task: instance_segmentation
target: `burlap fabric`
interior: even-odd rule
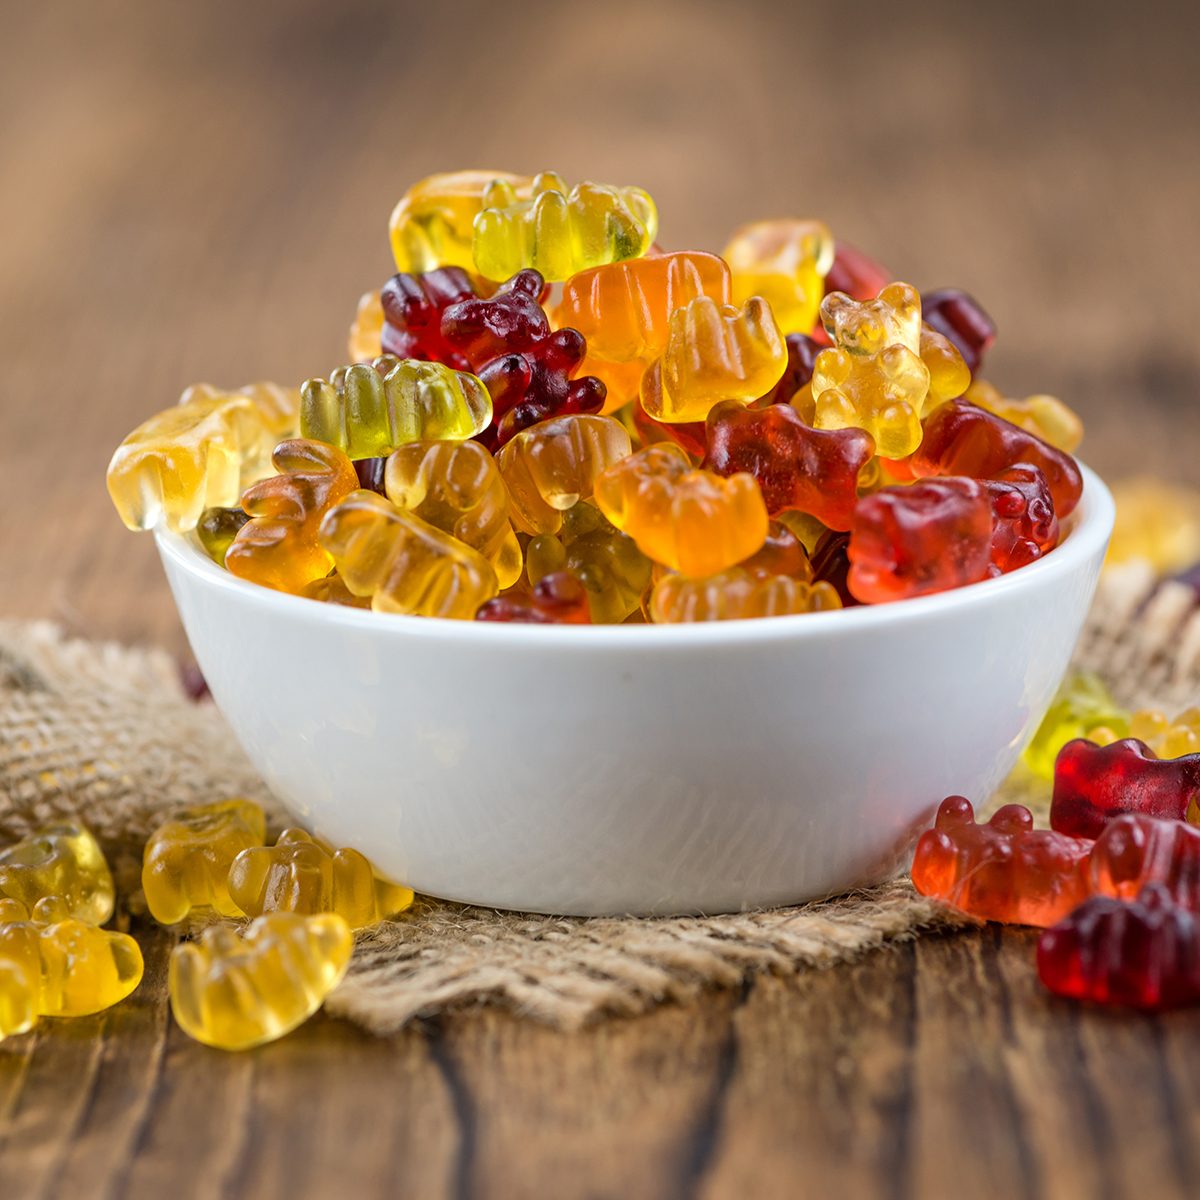
[[[684,1001],[705,987],[733,985],[755,971],[792,971],[829,965],[927,930],[952,927],[962,919],[916,895],[905,879],[848,896],[793,908],[708,918],[578,919],[503,913],[421,899],[410,913],[361,935],[348,977],[327,1006],[382,1035],[416,1017],[467,1004],[499,1003],[558,1027],[572,1029],[606,1014],[635,1014],[665,1000]],[[141,844],[164,813],[177,806],[241,793],[263,803],[275,828],[284,820],[211,703],[193,704],[181,690],[175,662],[161,652],[70,640],[46,623],[0,622],[0,841],[12,840],[57,817],[81,818],[94,830],[110,857],[124,906],[137,913]],[[1180,709],[1200,697],[1200,617],[1192,590],[1176,583],[1157,587],[1150,571],[1131,566],[1105,575],[1077,655],[1076,664],[1101,673],[1124,704]],[[1044,807],[1046,795],[1018,776],[1000,796]]]

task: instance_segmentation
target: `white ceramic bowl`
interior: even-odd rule
[[[1085,493],[1063,544],[1045,559],[1007,576],[931,597],[831,613],[686,626],[556,627],[463,622],[393,616],[322,604],[247,584],[214,565],[191,538],[160,532],[157,542],[185,629],[215,699],[255,766],[298,821],[336,843],[362,849],[381,871],[428,894],[491,906],[568,914],[716,912],[775,905],[836,893],[879,878],[898,864],[942,797],[953,792],[983,801],[1009,771],[1060,681],[1088,609],[1113,521],[1112,497],[1097,476],[1085,470]]]

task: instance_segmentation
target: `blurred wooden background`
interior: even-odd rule
[[[230,384],[266,377],[295,382],[338,364],[357,296],[390,273],[385,220],[404,187],[428,172],[474,164],[643,184],[659,201],[664,245],[719,247],[737,222],[777,214],[818,215],[919,286],[961,285],[980,296],[1001,327],[989,373],[1012,394],[1052,390],[1081,411],[1090,427],[1083,455],[1110,478],[1138,469],[1198,482],[1200,360],[1193,292],[1200,247],[1200,89],[1194,8],[1184,4],[938,4],[914,8],[666,1],[590,4],[216,3],[74,2],[0,8],[0,185],[5,235],[0,241],[1,494],[7,583],[2,611],[54,616],[92,632],[181,642],[148,539],[125,535],[102,489],[107,457],[125,431],[198,379]],[[138,604],[109,606],[105,596],[131,577]]]
[[[83,633],[185,646],[149,538],[126,533],[109,506],[102,475],[118,439],[192,381],[299,380],[337,365],[357,296],[390,274],[385,221],[408,183],[433,171],[481,165],[645,185],[659,201],[665,246],[718,248],[736,223],[770,215],[817,215],[920,287],[958,285],[977,293],[1001,327],[989,375],[1010,393],[1057,392],[1086,418],[1085,458],[1111,478],[1142,471],[1200,484],[1195,276],[1200,258],[1200,19],[1193,4],[1046,3],[822,6],[776,2],[425,3],[68,2],[0,6],[0,615],[50,616]],[[1052,1002],[1035,985],[1029,932],[988,930],[918,943],[849,967],[772,980],[566,1038],[502,1013],[455,1015],[377,1042],[325,1017],[258,1055],[222,1056],[187,1041],[166,1017],[164,969],[170,934],[144,931],[148,980],[127,1006],[6,1043],[0,1056],[0,1191],[22,1196],[413,1194],[423,1196],[810,1196],[1181,1197],[1196,1194],[1196,1014],[1115,1019]]]

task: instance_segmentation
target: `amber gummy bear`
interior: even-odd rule
[[[112,875],[101,848],[92,834],[82,825],[66,822],[48,826],[0,851],[0,895],[19,902],[31,911],[42,899],[54,897],[61,901],[68,916],[95,925],[104,924],[113,915],[115,895]]]
[[[236,798],[182,809],[157,828],[145,845],[141,880],[149,911],[156,921],[170,926],[184,919],[192,909],[208,907],[224,916],[238,916],[242,911],[229,895],[228,880],[230,866],[241,851],[261,844],[265,837],[265,817],[260,807],[247,799]]]
[[[356,850],[345,848],[336,850],[300,829],[284,829],[273,847],[258,846],[245,849],[236,856],[228,875],[229,894],[240,910],[251,917],[280,911],[303,914],[336,913],[353,929],[365,927],[407,909],[413,902],[413,890],[376,878],[368,860]]]
[[[243,935],[225,926],[210,927],[195,941],[176,946],[169,963],[168,988],[174,1018],[187,1035],[205,1044],[227,1050],[242,1050],[278,1039],[312,1016],[345,975],[353,948],[353,933],[344,919],[333,912],[307,916],[289,912],[273,912],[250,923]]]

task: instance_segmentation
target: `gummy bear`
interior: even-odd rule
[[[1116,519],[1106,561],[1111,564],[1140,560],[1147,562],[1159,573],[1168,574],[1195,565],[1200,559],[1200,491],[1150,477],[1136,477],[1119,482],[1112,488],[1116,508]]]
[[[787,362],[784,372],[778,383],[756,402],[755,407],[763,407],[773,403],[792,404],[810,425],[812,415],[811,384],[816,358],[823,348],[816,340],[804,334],[790,333],[785,338]],[[799,395],[802,391],[806,393],[803,397]]]
[[[1051,828],[1077,836],[1096,837],[1112,818],[1129,812],[1164,818],[1200,820],[1200,754],[1171,759],[1156,759],[1142,742],[1127,738],[1102,747],[1082,738],[1067,742],[1056,758],[1050,818]]]
[[[307,598],[322,602],[348,607],[367,609],[371,609],[371,596],[357,596],[348,589],[345,582],[336,571],[329,575],[308,584],[299,594]]]
[[[371,362],[382,353],[382,337],[385,320],[380,291],[368,291],[361,296],[348,336],[347,347],[349,357],[352,362]]]
[[[185,1033],[202,1043],[222,1049],[239,1050],[273,1041],[300,1025],[317,1010],[346,973],[353,947],[353,935],[345,919],[331,912],[307,917],[289,912],[273,912],[250,923],[242,936],[226,926],[209,927],[197,941],[183,943],[173,950],[169,966],[168,988],[174,1017]]]
[[[744,226],[736,231],[723,252],[733,276],[734,303],[742,304],[752,296],[760,296],[768,301],[783,333],[809,333],[815,325],[824,291],[824,280],[834,262],[834,240],[829,230],[821,221],[781,219],[763,221]]]
[[[99,929],[91,922],[72,917],[61,897],[52,896],[41,899],[30,913],[24,904],[13,900],[0,900],[0,1012],[0,1036],[30,1028],[36,1016],[73,1017],[97,1013],[123,1000],[139,985],[145,967],[138,943],[127,934]]]
[[[922,895],[932,896],[980,919],[1040,926],[1053,925],[1088,896],[1087,863],[1092,841],[1046,830],[1034,830],[1032,814],[1024,807],[1013,803],[1000,808],[986,824],[976,824],[971,802],[960,796],[950,796],[940,804],[934,827],[922,834],[915,849],[912,871],[913,884]]]
[[[540,578],[529,594],[510,593],[488,600],[476,613],[476,620],[500,622],[546,624],[591,624],[591,619],[587,588],[571,571],[553,571]]]
[[[374,611],[469,620],[498,590],[497,576],[491,564],[476,550],[372,492],[358,490],[327,513],[320,530],[320,545],[333,559],[346,586],[357,596],[371,596]]]
[[[346,848],[335,850],[299,828],[284,829],[273,847],[258,845],[244,849],[235,857],[228,874],[228,891],[234,903],[249,916],[257,917],[269,912],[287,912],[303,914],[336,913],[353,929],[364,928],[410,907],[414,897],[411,889],[376,878],[367,859],[356,850]]]
[[[540,535],[531,539],[526,550],[526,571],[530,582],[536,585],[549,574],[566,571],[578,579],[587,592],[589,612],[593,623],[613,624],[622,622],[639,609],[644,594],[650,583],[652,564],[631,538],[617,530],[593,504],[581,501],[562,514],[562,525],[556,535]]]
[[[401,273],[392,277],[381,290],[380,301],[384,319],[380,337],[382,352],[400,359],[415,359],[439,362],[459,372],[471,372],[471,362],[444,339],[441,332],[441,320],[445,309],[460,301],[476,297],[476,291],[467,273],[459,267],[447,267],[422,274]]]
[[[660,422],[648,415],[637,398],[631,405],[631,421],[640,444],[638,448],[643,448],[662,442],[673,442],[697,461],[703,460],[707,452],[707,428],[706,421],[670,423]]]
[[[848,588],[859,601],[874,604],[955,588],[987,578],[989,571],[993,518],[988,494],[979,482],[959,477],[920,481],[907,486],[888,487],[859,500],[850,527]]]
[[[1045,475],[1059,520],[1066,518],[1075,508],[1082,493],[1082,475],[1074,459],[1024,430],[965,400],[953,400],[936,408],[924,422],[924,437],[909,463],[916,476],[964,475],[977,479],[995,478],[1018,463],[1036,467]],[[898,457],[880,449],[886,457]]]
[[[768,512],[773,515],[791,508],[810,513],[830,528],[850,528],[861,471],[874,454],[874,444],[869,434],[854,428],[826,431],[809,428],[789,404],[772,404],[760,409],[748,409],[734,400],[718,404],[708,414],[708,453],[703,465],[723,477],[746,471],[758,480]]]
[[[1089,861],[1089,872],[1093,891],[1123,899],[1133,899],[1145,884],[1155,883],[1166,887],[1174,903],[1195,911],[1200,910],[1200,829],[1181,821],[1160,819],[1140,814],[1127,814],[1110,820],[1097,839]]]
[[[693,578],[671,573],[664,575],[654,586],[649,605],[650,618],[657,623],[692,622],[741,619],[790,615],[839,609],[841,604],[835,589],[827,582],[812,583],[786,575],[749,570],[744,566],[736,566],[704,578]]]
[[[714,575],[752,555],[763,546],[768,527],[768,513],[756,480],[743,472],[726,478],[693,467],[685,451],[669,442],[646,448],[613,465],[595,480],[596,504],[617,528],[629,534],[648,557],[686,576]]]
[[[1023,429],[1063,452],[1072,453],[1082,441],[1084,430],[1083,423],[1075,412],[1064,403],[1053,396],[1040,394],[1020,400],[1006,398],[991,384],[984,380],[975,380],[965,393],[966,400]]]
[[[530,194],[526,198],[507,180],[493,180],[484,193],[482,210],[475,219],[472,253],[476,269],[487,279],[502,280],[525,268],[537,269],[549,281],[562,281],[579,272],[605,264],[643,257],[653,243],[659,221],[653,199],[639,187],[613,187],[585,182],[569,189],[559,175],[545,171],[534,178]]]
[[[960,354],[972,377],[979,372],[984,356],[996,339],[996,327],[991,318],[970,293],[956,289],[940,289],[924,293],[922,300],[922,317],[925,324],[952,343]]]
[[[671,313],[704,295],[719,305],[728,304],[731,290],[730,269],[722,259],[706,252],[684,251],[607,265],[576,274],[566,282],[556,316],[557,324],[573,326],[586,338],[589,354],[614,363],[636,362],[644,366],[663,353],[668,340]]]
[[[991,571],[997,574],[1009,572],[1038,559],[1057,544],[1059,527],[1048,485],[1039,468],[1019,464],[982,483],[992,505],[993,523],[990,555]]]
[[[1190,707],[1171,719],[1160,711],[1149,709],[1138,710],[1129,719],[1129,735],[1144,742],[1161,759],[1170,759],[1200,753],[1200,707]]]
[[[761,549],[738,565],[756,574],[781,575],[808,582],[813,580],[813,569],[807,552],[802,542],[792,530],[778,520],[773,520],[769,523],[767,536]]]
[[[81,824],[59,823],[41,829],[0,852],[0,895],[20,902],[31,910],[44,898],[54,896],[61,900],[69,917],[96,925],[104,924],[113,914],[115,897],[113,880],[102,850],[93,835]]]
[[[399,446],[413,441],[441,439],[461,440],[475,436],[487,427],[492,417],[492,404],[487,388],[477,377],[437,363],[383,356],[371,364],[358,363],[336,370],[329,380],[309,379],[301,387],[301,430],[304,437],[332,444],[356,459],[386,456]]]
[[[701,421],[720,400],[732,399],[750,402],[777,385],[788,363],[787,349],[767,302],[754,296],[741,307],[722,305],[703,295],[671,314],[669,335],[662,356],[648,367],[641,384],[641,402],[646,412],[656,420],[669,423]]]
[[[604,405],[606,394],[604,383],[592,376],[573,377],[585,358],[586,342],[580,331],[564,327],[553,332],[540,302],[546,283],[538,271],[524,270],[511,277],[490,297],[464,300],[448,307],[442,315],[441,330],[444,340],[474,365],[492,398],[494,423],[480,439],[493,451],[521,430],[548,417],[570,413],[597,413]]]
[[[839,291],[856,300],[865,301],[877,296],[880,291],[893,277],[887,269],[845,241],[836,240],[833,260],[824,282],[826,296]]]
[[[962,356],[952,341],[923,324],[919,341],[919,355],[929,374],[929,392],[923,408],[927,411],[946,401],[963,395],[971,384],[971,374]]]
[[[318,543],[319,525],[327,512],[358,485],[351,462],[340,449],[320,441],[293,439],[279,443],[272,458],[278,474],[253,485],[242,495],[241,506],[251,518],[234,537],[225,554],[225,567],[236,576],[286,592],[299,592],[309,583],[329,573],[330,558]]]
[[[1039,937],[1036,963],[1041,981],[1050,991],[1068,998],[1156,1011],[1200,1002],[1200,926],[1194,913],[1173,904],[1165,888],[1151,883],[1131,902],[1103,896],[1092,897]]]
[[[1055,760],[1061,748],[1074,739],[1085,737],[1094,742],[1110,742],[1129,735],[1129,713],[1118,705],[1099,676],[1086,672],[1077,672],[1068,677],[1061,686],[1023,754],[1023,762],[1037,776],[1046,780],[1053,780]]]
[[[521,548],[509,520],[509,499],[504,479],[488,451],[478,442],[421,441],[400,447],[386,461],[384,484],[387,497],[394,504],[477,551],[492,564],[500,588],[512,586],[521,574],[523,564]]]
[[[874,300],[859,302],[840,292],[827,295],[821,305],[822,322],[834,346],[817,356],[811,385],[814,427],[824,429],[860,427],[874,436],[879,454],[895,459],[911,453],[921,440],[920,418],[930,394],[930,370],[919,355],[921,344],[920,296],[909,284],[897,283],[886,286]]]
[[[235,505],[245,485],[265,472],[273,445],[295,431],[299,401],[296,392],[260,382],[236,391],[222,391],[204,383],[186,389],[178,405],[156,414],[128,435],[114,453],[107,472],[107,488],[120,516],[130,529],[145,530],[164,524],[171,530],[191,530],[207,507]]]
[[[183,808],[156,829],[147,842],[144,850],[141,882],[150,913],[160,924],[171,925],[183,920],[193,908],[207,907],[224,916],[240,916],[241,910],[229,895],[228,880],[230,865],[242,850],[262,844],[265,836],[265,818],[261,808],[250,800],[238,798]]]
[[[205,510],[196,525],[197,535],[206,552],[217,564],[223,566],[228,549],[237,534],[250,518],[240,507],[212,507]]]
[[[398,272],[426,272],[442,267],[473,268],[472,245],[475,219],[483,207],[483,197],[490,185],[500,179],[521,195],[528,196],[533,183],[529,177],[488,170],[467,170],[433,175],[411,186],[391,214],[389,225],[391,246]]]
[[[630,437],[622,425],[610,417],[591,415],[565,415],[533,425],[515,436],[500,450],[497,461],[511,500],[513,517],[519,530],[533,534],[555,533],[561,527],[563,512],[592,494],[596,476],[631,453]]]

